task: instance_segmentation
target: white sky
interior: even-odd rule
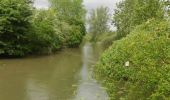
[[[37,8],[43,8],[47,9],[49,5],[49,4],[48,0],[35,0],[34,2],[34,6]]]
[[[84,0],[84,3],[82,3],[86,6],[85,7],[88,11],[92,9],[94,9],[100,6],[104,6],[109,7],[113,12],[113,8],[114,9],[117,2],[122,0]],[[49,5],[48,0],[35,0],[34,6],[37,8],[48,8]]]
[[[88,10],[88,11],[92,9],[94,9],[101,6],[108,7],[112,13],[115,7],[117,2],[121,0],[84,0],[84,3],[83,3],[85,6],[86,10]]]

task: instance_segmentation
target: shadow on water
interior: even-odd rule
[[[96,53],[92,45],[88,44],[87,44],[82,48],[82,52],[80,49],[66,49],[59,53],[55,55],[39,57],[33,57],[18,59],[1,59],[0,62],[0,100],[107,100],[107,96],[106,92],[102,89],[100,85],[95,82],[91,77],[92,72],[92,67],[91,67],[96,61],[97,60]]]

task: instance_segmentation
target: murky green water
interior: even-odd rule
[[[0,62],[0,100],[107,100],[108,98],[106,93],[99,84],[98,84],[91,78],[92,70],[92,66],[96,61],[99,55],[98,54],[98,49],[94,48],[91,44],[85,44],[85,46],[80,49],[66,49],[54,55],[49,56],[33,57],[26,58],[20,59],[1,59]]]

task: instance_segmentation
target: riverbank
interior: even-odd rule
[[[84,16],[85,18],[85,10],[82,5],[83,1],[69,1],[62,3],[55,0],[49,1],[50,5],[48,9],[35,9],[33,6],[34,0],[33,2],[25,0],[20,1],[16,0],[1,0],[0,3],[1,8],[0,11],[0,45],[0,56],[7,57],[22,57],[31,55],[42,54],[50,54],[60,49],[64,46],[70,47],[70,48],[74,47],[78,47],[81,43],[84,35],[86,34],[85,23]],[[64,8],[67,13],[61,13],[59,14],[55,12],[62,12]],[[70,7],[69,9],[65,9],[65,8],[69,6]],[[79,9],[78,11],[75,9]],[[60,6],[59,8],[57,7]],[[74,16],[69,16],[72,15]]]
[[[129,35],[122,39],[114,42],[112,46],[110,48],[106,50],[95,67],[95,75],[98,80],[107,88],[107,92],[111,98],[111,100],[119,99],[136,100],[140,98],[140,99],[159,100],[164,100],[169,99],[170,89],[168,84],[170,84],[169,78],[170,68],[170,54],[169,23],[167,20],[151,20],[141,25],[137,26]]]

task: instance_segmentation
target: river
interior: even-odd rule
[[[91,44],[90,43],[86,43],[82,48],[76,49],[65,49],[53,55],[46,56],[30,57],[19,59],[1,59],[0,62],[0,100],[108,100],[108,96],[105,90],[92,78],[92,74],[93,66],[97,60],[100,54],[100,50]]]

